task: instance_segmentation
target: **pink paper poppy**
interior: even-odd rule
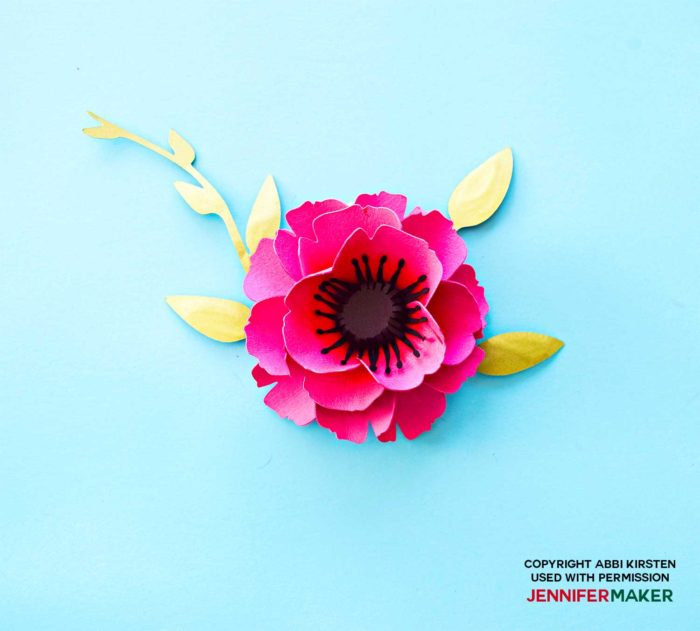
[[[405,217],[406,197],[383,192],[375,195],[360,195],[352,206],[336,200],[308,202],[286,213],[290,230],[280,230],[274,239],[263,239],[253,257],[243,288],[254,304],[246,331],[248,351],[259,360],[252,373],[259,387],[275,383],[264,402],[279,414],[302,426],[315,420],[342,439],[364,442],[370,424],[380,441],[395,441],[397,425],[409,440],[428,430],[445,409],[445,394],[456,392],[464,381],[475,374],[484,353],[475,343],[481,337],[488,305],[471,266],[463,264],[468,250],[449,220],[439,212],[417,208]]]

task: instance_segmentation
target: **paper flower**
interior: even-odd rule
[[[403,195],[360,195],[352,206],[333,200],[304,204],[286,214],[291,230],[280,230],[275,238],[261,241],[244,282],[244,292],[255,302],[246,331],[248,351],[260,361],[253,374],[260,386],[277,382],[264,401],[276,412],[302,426],[315,420],[341,438],[362,443],[370,425],[380,440],[394,440],[397,423],[406,437],[414,438],[429,428],[445,409],[445,393],[455,391],[468,378],[474,375],[484,353],[475,343],[481,335],[488,306],[471,266],[463,264],[468,250],[450,221],[437,211],[426,212],[418,208],[405,217],[406,199]]]
[[[531,367],[555,353],[563,344],[555,338],[531,332],[505,333],[476,344],[482,338],[488,306],[473,268],[465,263],[467,249],[456,229],[481,224],[496,211],[506,194],[512,173],[512,153],[504,149],[470,173],[454,190],[448,204],[450,220],[438,211],[416,208],[406,216],[406,197],[385,192],[360,195],[351,205],[335,200],[305,203],[285,215],[290,229],[280,229],[281,204],[272,177],[266,178],[248,219],[245,244],[225,201],[194,166],[194,149],[174,130],[170,135],[171,153],[91,113],[101,125],[83,131],[96,138],[124,138],[148,148],[183,168],[199,185],[176,181],[176,188],[188,205],[201,214],[216,214],[222,217],[245,271],[244,292],[254,303],[252,310],[237,301],[199,296],[170,296],[167,302],[188,324],[209,337],[225,343],[247,338],[247,351],[259,361],[252,373],[259,388],[272,385],[264,402],[281,416],[301,426],[316,421],[342,439],[364,442],[370,426],[381,442],[394,441],[397,427],[410,440],[427,431],[446,408],[445,394],[453,393],[478,371],[490,375],[512,374]]]

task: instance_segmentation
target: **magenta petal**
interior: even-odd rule
[[[362,443],[366,438],[368,432],[369,420],[363,412],[350,412],[327,409],[321,406],[317,406],[317,421],[319,425],[335,433],[338,439],[351,441],[357,443]]]
[[[396,440],[396,423],[392,421],[386,430],[382,433],[377,435],[378,440],[382,442],[392,442]]]
[[[293,284],[293,280],[283,267],[274,249],[272,239],[264,238],[260,242],[256,251],[251,258],[250,268],[244,279],[243,288],[246,295],[253,301],[259,301],[278,296],[284,296]]]
[[[453,273],[449,280],[464,285],[470,292],[478,304],[482,319],[482,327],[485,326],[485,316],[488,311],[488,305],[484,293],[484,289],[478,283],[474,269],[469,264],[463,264]]]
[[[465,243],[455,230],[452,222],[441,213],[436,210],[425,213],[422,209],[416,208],[403,221],[403,229],[407,232],[425,240],[436,253],[443,267],[443,279],[448,279],[464,261],[467,254],[467,249]]]
[[[392,424],[395,407],[395,394],[389,391],[385,391],[370,407],[367,411],[371,424],[376,436],[380,438],[385,435],[390,429]]]
[[[431,386],[435,389],[446,394],[451,394],[457,392],[464,382],[475,375],[485,353],[478,345],[465,360],[459,364],[451,366],[445,364],[435,373],[425,377],[425,383]]]
[[[268,392],[264,399],[265,404],[275,411],[281,418],[288,418],[298,425],[305,425],[316,419],[316,408],[315,404],[303,386],[304,372],[292,362],[290,362],[290,377],[281,377],[277,385]]]
[[[404,391],[417,387],[422,383],[425,375],[435,373],[443,362],[446,348],[440,329],[426,308],[418,302],[413,302],[410,306],[420,306],[420,310],[415,313],[416,318],[427,317],[427,322],[411,326],[422,335],[425,339],[410,336],[407,338],[420,355],[416,356],[404,342],[398,340],[398,346],[400,350],[403,366],[397,369],[395,355],[391,352],[389,367],[390,373],[386,373],[386,360],[383,353],[379,359],[377,370],[372,373],[377,382],[389,390]],[[369,369],[369,361],[365,355],[360,361]]]
[[[325,213],[331,212],[347,207],[346,203],[333,199],[314,202],[306,202],[300,206],[287,212],[286,217],[287,222],[297,236],[315,239],[315,235],[313,231],[313,221],[319,216]]]
[[[273,375],[285,375],[290,373],[285,360],[286,356],[282,327],[284,317],[288,310],[282,297],[265,299],[257,303],[252,307],[250,318],[245,328],[247,352],[257,358],[262,368]]]
[[[326,408],[347,411],[365,410],[384,392],[384,387],[377,383],[363,365],[341,373],[328,373],[320,374],[307,372],[305,377],[304,386],[315,402]]]
[[[298,249],[299,238],[291,232],[287,230],[279,230],[274,241],[274,249],[280,261],[281,266],[294,281],[298,280],[302,277],[299,258]]]
[[[468,289],[461,284],[449,281],[443,281],[439,286],[429,305],[429,309],[436,321],[445,339],[446,349],[444,363],[452,365],[460,363],[470,354],[475,345],[475,332],[482,328],[481,316],[477,303]]]
[[[256,382],[257,387],[261,388],[276,382],[279,380],[279,376],[272,375],[263,368],[257,363],[252,370],[251,374]]]
[[[380,226],[392,226],[400,229],[400,222],[395,213],[389,209],[381,208],[362,207],[357,204],[343,209],[322,215],[314,221],[313,228],[317,238],[316,241],[306,238],[300,238],[299,252],[302,273],[306,274],[313,273],[330,267],[344,243],[356,230],[361,229],[372,237]]]
[[[386,274],[393,274],[400,259],[404,259],[405,263],[398,278],[397,287],[403,288],[417,280],[423,274],[427,278],[421,286],[430,290],[417,300],[426,305],[437,288],[442,276],[442,267],[434,252],[430,249],[425,241],[391,226],[383,225],[378,228],[371,238],[365,230],[357,229],[347,240],[338,254],[333,265],[333,274],[341,279],[354,280],[355,274],[352,259],[361,260],[363,256],[368,256],[368,263],[372,269],[376,270],[382,256],[387,256]]]
[[[394,415],[394,420],[399,426],[406,439],[413,439],[430,429],[435,420],[444,413],[446,406],[445,395],[425,383],[417,388],[406,392],[396,393],[396,405]]]
[[[404,195],[398,194],[393,194],[382,191],[376,194],[362,194],[357,197],[355,203],[361,206],[383,207],[391,209],[395,212],[399,219],[403,219],[407,203],[407,199]]]
[[[334,327],[334,321],[317,313],[328,313],[330,308],[313,297],[319,293],[319,284],[331,277],[330,272],[323,272],[304,278],[294,285],[286,297],[286,302],[289,312],[284,319],[283,331],[284,343],[290,356],[304,368],[313,372],[320,373],[346,371],[359,365],[358,359],[354,356],[349,359],[346,365],[340,364],[345,356],[345,347],[336,348],[325,354],[321,350],[333,344],[338,338],[338,334],[318,334],[317,329],[326,330]]]

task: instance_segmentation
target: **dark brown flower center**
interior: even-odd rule
[[[352,259],[356,279],[351,281],[332,278],[319,284],[319,292],[313,297],[326,306],[323,310],[317,309],[315,313],[332,321],[333,327],[326,329],[316,329],[319,335],[334,335],[338,338],[331,344],[321,350],[324,355],[335,349],[347,346],[345,357],[340,361],[344,366],[355,353],[359,359],[367,353],[370,369],[376,371],[378,358],[382,352],[386,363],[385,373],[390,374],[391,357],[393,352],[396,368],[402,368],[401,352],[407,349],[417,357],[421,355],[409,338],[426,339],[414,325],[426,322],[427,317],[415,317],[421,306],[408,306],[430,290],[426,287],[419,288],[426,280],[426,275],[420,275],[413,283],[405,284],[400,281],[401,273],[405,265],[405,260],[400,258],[390,278],[385,278],[387,256],[380,256],[374,272],[367,254],[360,259]]]

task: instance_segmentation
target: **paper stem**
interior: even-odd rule
[[[183,164],[177,160],[175,154],[168,151],[159,146],[88,111],[90,116],[112,130],[115,134],[112,138],[124,138],[153,152],[168,160],[185,171],[204,188],[215,191],[223,202],[223,207],[215,212],[223,221],[245,272],[250,268],[250,256],[245,246],[240,232],[226,203],[223,198],[208,180],[191,164]]]

